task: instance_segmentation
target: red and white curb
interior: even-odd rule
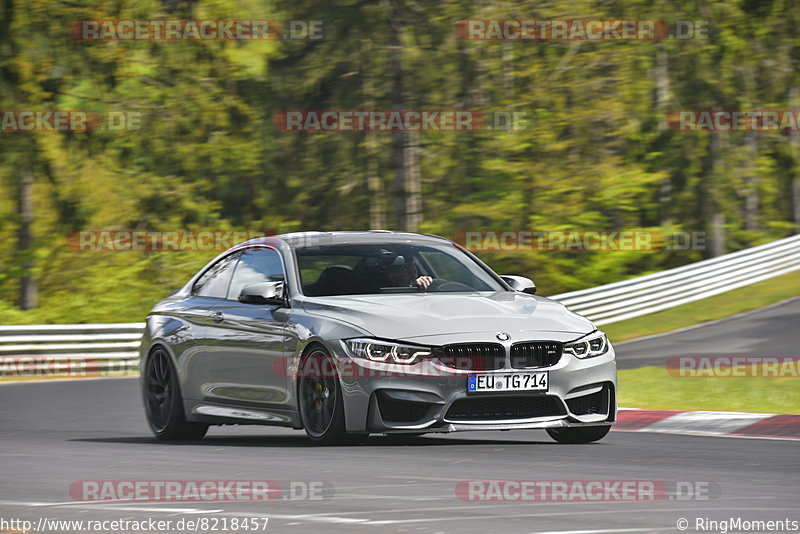
[[[613,430],[671,433],[756,438],[800,440],[800,415],[787,415],[736,412],[653,410],[620,408],[617,414],[617,422],[613,425]]]

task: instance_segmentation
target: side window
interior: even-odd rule
[[[198,296],[225,298],[231,278],[233,268],[236,264],[236,260],[240,257],[240,253],[236,253],[225,257],[209,268],[195,283],[192,289],[192,294]]]
[[[227,299],[237,300],[242,289],[247,286],[264,282],[281,281],[285,279],[281,260],[278,252],[271,249],[251,249],[244,252],[235,270],[227,295]]]

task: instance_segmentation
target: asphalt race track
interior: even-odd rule
[[[469,433],[417,438],[404,446],[377,435],[363,445],[322,448],[311,446],[300,431],[251,427],[212,428],[206,440],[185,444],[160,443],[151,437],[145,423],[135,378],[2,385],[0,391],[2,410],[0,517],[86,519],[197,517],[201,514],[270,517],[267,532],[558,532],[582,530],[589,532],[677,532],[677,519],[742,517],[746,519],[798,519],[800,464],[798,442],[617,432],[595,445],[556,445],[543,431]],[[321,500],[290,500],[264,503],[236,502],[207,503],[70,503],[69,484],[82,480],[145,480],[276,480],[284,487],[291,481],[322,481],[336,493]],[[708,482],[721,493],[708,500],[666,500],[657,502],[551,503],[464,502],[455,493],[456,482],[467,479],[534,480],[635,480]]]
[[[696,519],[800,520],[800,444],[796,441],[712,437],[615,431],[596,445],[557,445],[542,431],[453,434],[396,441],[378,435],[358,445],[324,448],[312,446],[302,432],[261,427],[215,427],[202,442],[164,443],[152,438],[145,421],[136,379],[127,378],[0,384],[0,459],[0,520],[19,518],[38,524],[39,519],[80,520],[149,519],[157,520],[270,518],[266,529],[255,532],[286,533],[324,532],[529,533],[721,532],[717,529],[697,529]],[[624,366],[657,364],[672,354],[739,354],[789,355],[798,331],[787,324],[800,313],[800,300],[680,333],[619,346]],[[76,502],[69,493],[70,484],[84,480],[273,480],[285,490],[274,502]],[[571,500],[555,502],[472,502],[460,499],[455,490],[459,480],[617,481],[652,481],[666,488],[684,487],[680,495],[645,502]],[[324,489],[318,499],[303,499],[307,487]],[[681,519],[688,520],[688,530],[677,528]],[[253,532],[228,528],[225,532]],[[188,532],[173,527],[169,532]]]
[[[663,366],[671,356],[798,356],[800,349],[800,297],[753,312],[749,312],[702,326],[669,334],[654,336],[650,338],[615,344],[619,369],[628,369],[646,366]]]

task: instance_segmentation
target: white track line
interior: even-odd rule
[[[613,534],[620,533],[643,532],[652,532],[675,531],[677,527],[661,527],[659,528],[639,528],[617,529],[584,530],[557,531],[539,532],[532,534]]]
[[[366,518],[357,518],[315,514],[286,514],[234,512],[227,512],[221,509],[207,510],[195,508],[177,508],[101,506],[86,506],[87,503],[71,503],[73,504],[1,500],[0,505],[39,507],[73,507],[98,510],[131,511],[165,513],[207,514],[214,513],[229,516],[265,518],[317,523],[362,525],[369,526],[379,526],[450,521],[468,521],[503,518],[563,517],[563,511],[556,511],[540,513],[492,515],[473,515],[463,514],[455,516],[412,519],[382,520]],[[644,509],[637,507],[626,510],[622,509],[581,511],[570,512],[570,516],[608,514],[634,514],[639,515],[649,512],[665,512],[665,507]],[[715,511],[731,510],[736,511],[775,511],[786,512],[787,508],[773,508],[755,507],[751,508],[735,507],[715,508]],[[700,504],[700,507],[686,508],[669,508],[670,512],[695,512],[707,510],[707,504]],[[442,508],[414,509],[408,512],[433,511],[449,511],[467,507],[440,507]],[[371,511],[376,515],[399,511],[389,509]],[[496,507],[488,503],[483,503],[480,508],[491,508]],[[574,533],[583,531],[566,531],[559,534]],[[476,510],[475,506],[470,506],[469,509]],[[608,532],[626,532],[618,530]]]
[[[720,434],[711,432],[683,430],[647,430],[643,429],[639,430],[619,429],[612,428],[612,432],[647,433],[675,435],[684,435],[700,437],[728,438],[769,440],[780,441],[798,441],[800,438],[794,437],[762,436],[737,435],[729,434]]]
[[[129,506],[109,505],[105,503],[100,503],[94,504],[87,502],[34,502],[18,501],[0,500],[0,506],[50,507],[61,508],[76,508],[100,510],[129,511],[168,513],[200,514],[217,513],[223,513],[224,509],[177,508],[168,508],[148,506]]]

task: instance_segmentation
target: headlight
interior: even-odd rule
[[[564,349],[565,353],[574,355],[578,358],[582,359],[599,356],[607,352],[609,344],[605,334],[599,331],[591,334],[584,339],[577,341],[565,344]]]
[[[402,364],[410,364],[415,363],[421,359],[430,356],[432,352],[430,348],[365,338],[345,340],[346,346],[352,356],[367,359],[372,361]]]

